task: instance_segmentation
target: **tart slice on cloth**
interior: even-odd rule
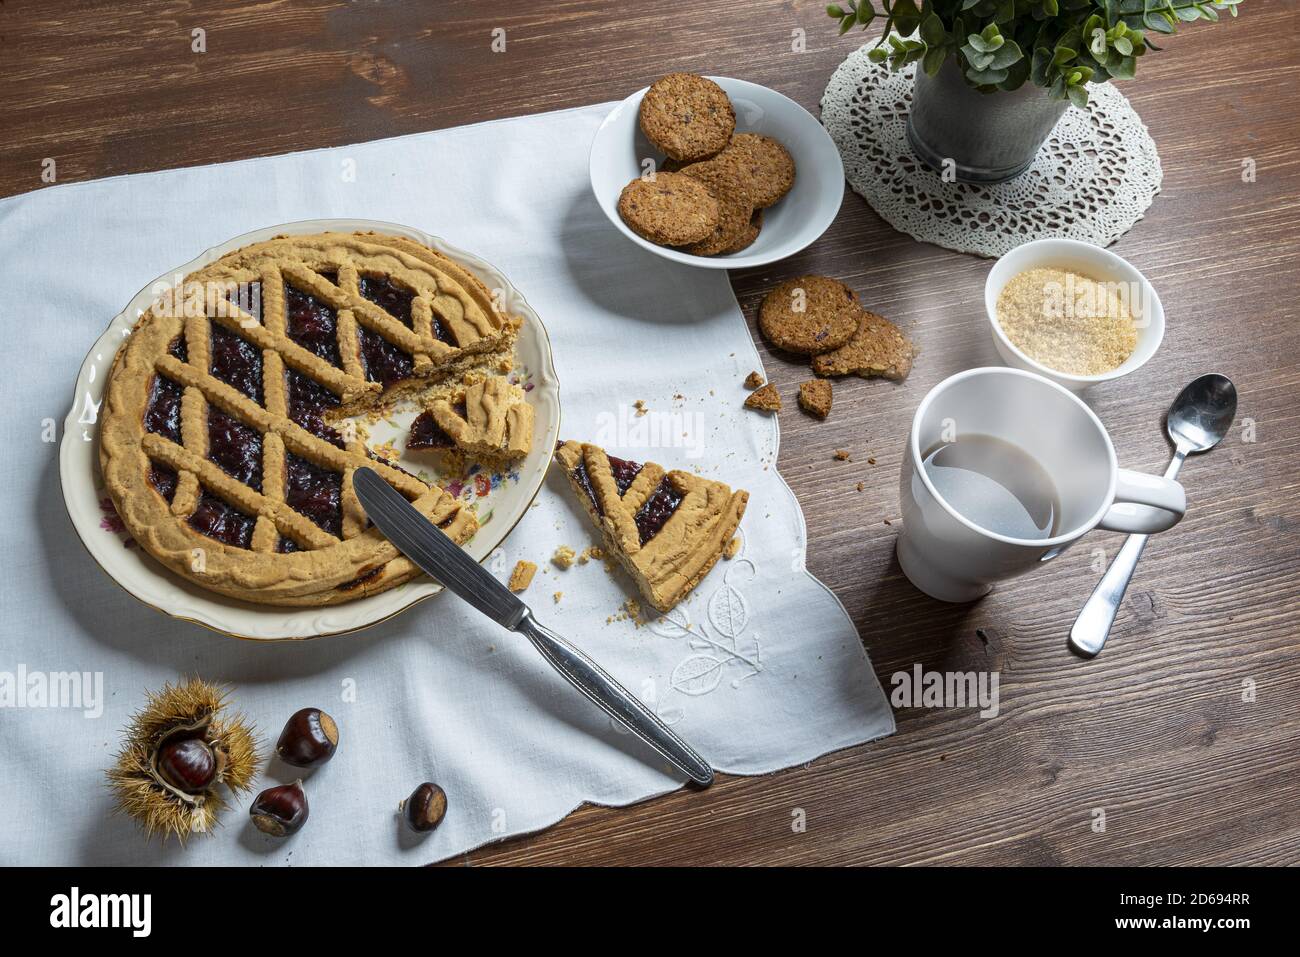
[[[570,441],[559,444],[554,458],[564,470],[575,493],[602,534],[608,554],[615,554],[636,582],[644,597],[660,612],[668,612],[690,593],[720,558],[744,514],[749,493],[681,470],[668,471],[656,463],[639,463],[610,456],[597,445]]]

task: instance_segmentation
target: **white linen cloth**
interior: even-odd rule
[[[750,491],[741,558],[721,562],[677,611],[696,626],[690,635],[671,622],[607,621],[636,589],[622,573],[607,574],[598,561],[561,572],[546,560],[561,543],[582,549],[596,537],[560,475],[552,475],[491,566],[503,579],[520,557],[543,565],[526,597],[543,621],[575,642],[659,712],[721,772],[760,775],[893,732],[893,716],[853,626],[835,596],[802,569],[806,537],[800,508],[776,471],[777,420],[742,409],[741,378],[760,363],[724,273],[669,263],[624,240],[604,218],[589,191],[587,146],[609,104],[324,150],[51,187],[0,201],[0,321],[3,325],[3,479],[8,567],[1,579],[0,677],[71,671],[103,673],[102,714],[9,700],[0,709],[0,864],[419,864],[441,859],[497,839],[548,827],[584,802],[623,806],[681,786],[662,760],[608,720],[549,668],[532,648],[445,593],[359,635],[286,643],[240,642],[170,618],[135,601],[105,576],[82,547],[63,509],[51,422],[62,422],[83,354],[138,288],[203,250],[253,228],[308,218],[359,217],[410,224],[478,254],[501,269],[534,306],[549,330],[561,387],[563,436],[602,441],[616,454],[694,469]],[[131,821],[113,814],[103,774],[144,691],[189,674],[234,685],[233,703],[256,722],[268,750],[291,712],[318,706],[337,717],[342,741],[334,759],[307,778],[311,820],[297,836],[280,842],[251,829],[245,796],[223,818],[224,827],[187,845],[147,843]],[[441,828],[423,840],[405,834],[395,815],[397,803],[424,779],[443,785],[451,807]],[[291,778],[273,761],[256,790]]]

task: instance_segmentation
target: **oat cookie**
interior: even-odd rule
[[[808,275],[785,281],[772,289],[763,300],[759,312],[759,326],[765,337],[776,347],[798,354],[817,354],[836,349],[848,342],[857,329],[859,309],[856,304],[856,295],[843,283],[827,277]]]
[[[757,389],[764,384],[764,378],[756,369],[748,374],[744,381],[744,385],[751,390]]]
[[[820,418],[825,419],[831,411],[833,392],[830,381],[822,379],[813,379],[801,383],[799,387],[798,402],[801,408],[805,411]]]
[[[765,208],[777,202],[791,189],[795,181],[795,164],[789,153],[781,143],[770,137],[754,133],[739,133],[734,136],[728,146],[716,159],[737,169],[749,188],[751,201],[755,207]]]
[[[863,377],[880,376],[901,382],[909,374],[915,352],[913,344],[892,322],[860,307],[855,307],[859,319],[857,329],[850,341],[841,348],[813,357],[812,366],[814,373],[820,376],[837,376],[855,374]]]
[[[701,241],[685,247],[684,251],[694,255],[708,256],[723,253],[743,242],[750,229],[754,210],[748,199],[748,191],[737,173],[731,167],[702,161],[682,168],[681,174],[703,182],[718,202],[719,220],[711,235]]]
[[[769,383],[756,390],[747,397],[744,403],[745,407],[766,412],[778,412],[781,408],[781,397],[775,386]]]
[[[707,186],[699,179],[677,173],[656,173],[653,179],[638,177],[625,186],[618,201],[619,214],[631,229],[655,244],[676,246],[699,242],[711,236],[719,223],[719,204]]]
[[[748,223],[742,230],[734,243],[721,251],[721,255],[729,254],[740,251],[748,247],[757,239],[762,227],[763,219],[763,210],[755,207]]]
[[[714,81],[692,74],[674,73],[661,78],[648,89],[640,105],[639,116],[640,126],[647,138],[670,158],[681,161],[696,161],[715,155],[728,145],[735,126],[735,111],[725,92]]]

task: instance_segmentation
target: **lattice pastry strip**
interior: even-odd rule
[[[650,603],[664,613],[683,599],[715,564],[734,534],[747,504],[748,492],[683,471],[666,471],[656,463],[639,463],[613,457],[598,446],[570,441],[557,448],[556,461],[562,465],[573,489],[604,538],[605,547],[620,559]]]

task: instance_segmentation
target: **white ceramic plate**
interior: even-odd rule
[[[502,290],[504,309],[525,319],[516,346],[517,370],[536,413],[532,451],[514,471],[504,475],[472,477],[461,494],[476,504],[482,527],[465,548],[479,562],[488,557],[524,515],[542,485],[558,435],[560,418],[559,389],[545,327],[524,298],[494,266],[427,233],[404,226],[367,220],[335,219],[298,222],[256,230],[208,250],[191,262],[167,272],[138,293],[94,345],[80,368],[60,450],[60,478],[67,511],[85,546],[107,574],[137,599],[170,615],[237,637],[261,640],[295,639],[351,632],[383,621],[442,590],[424,575],[381,594],[326,608],[285,608],[241,602],[200,588],[172,573],[141,550],[123,530],[104,489],[99,467],[97,413],[103,397],[106,374],[118,349],[141,314],[176,277],[187,275],[234,249],[283,234],[371,231],[409,238],[445,254],[478,276],[492,290]],[[406,453],[401,438],[416,412],[400,412],[371,428],[368,443],[373,446],[393,437],[403,451],[399,463],[411,472],[432,471],[433,460],[420,453]]]
[[[634,242],[657,255],[696,266],[721,269],[757,266],[788,258],[820,237],[837,215],[844,193],[844,169],[836,146],[820,122],[798,104],[779,93],[751,82],[723,77],[710,77],[729,95],[737,114],[736,132],[756,132],[775,138],[787,148],[796,164],[795,186],[776,205],[764,210],[764,222],[758,238],[748,248],[732,254],[713,257],[694,256],[673,248],[658,246],[637,235],[623,221],[616,209],[620,193],[629,181],[643,173],[643,160],[661,161],[663,156],[640,132],[638,117],[640,103],[648,87],[629,96],[606,117],[593,140],[589,161],[591,184],[598,203],[617,229]]]

